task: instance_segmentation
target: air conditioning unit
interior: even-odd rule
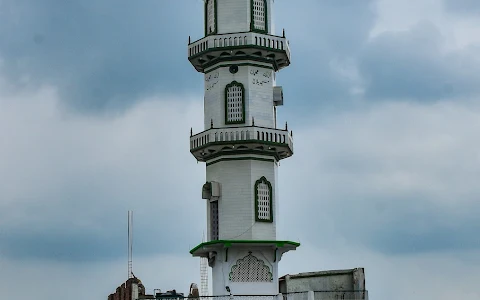
[[[220,183],[216,182],[211,182],[212,190],[211,188],[212,194],[211,192],[212,198],[216,198],[218,199],[221,195]]]
[[[208,182],[203,185],[202,190],[202,199],[206,199],[211,201],[215,201],[218,200],[221,195],[220,183],[211,181],[213,182]]]
[[[282,106],[283,104],[283,88],[280,86],[277,86],[273,87],[273,100],[274,106]]]

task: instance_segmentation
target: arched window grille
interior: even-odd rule
[[[256,181],[254,193],[255,193],[255,215],[256,221],[263,222],[273,222],[273,201],[272,186],[270,182],[264,177],[263,177]]]
[[[230,281],[235,282],[271,282],[273,279],[273,277],[269,267],[265,264],[263,260],[259,259],[253,255],[250,251],[247,256],[241,259],[237,260],[236,264],[232,266],[229,276]]]
[[[225,124],[238,124],[245,123],[245,91],[244,86],[240,83],[234,81],[225,87]]]

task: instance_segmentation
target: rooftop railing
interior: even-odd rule
[[[174,298],[170,297],[166,298],[153,298],[151,299],[172,300],[183,300],[187,299],[192,300],[368,300],[368,290],[363,290],[361,291],[326,291],[296,292],[273,295],[234,295],[212,296],[188,297],[182,297]]]

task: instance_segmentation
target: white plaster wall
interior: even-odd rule
[[[273,93],[274,71],[265,68],[249,66],[248,69],[248,81],[249,85],[248,92],[247,111],[247,115],[251,120],[254,116],[256,126],[275,128],[274,120],[273,97]]]
[[[247,101],[248,96],[247,92],[248,86],[248,67],[240,66],[239,71],[235,74],[230,73],[229,67],[222,67],[205,74],[205,88],[204,111],[204,122],[205,130],[210,128],[212,119],[215,127],[225,127],[240,126],[238,125],[225,125],[225,87],[233,81],[236,81],[243,84],[245,88],[245,101]],[[246,117],[246,125],[251,125]]]
[[[252,117],[254,117],[256,126],[260,126],[274,128],[273,91],[273,85],[275,81],[274,75],[274,71],[266,68],[249,66],[239,66],[239,71],[235,74],[230,73],[229,67],[222,67],[204,74],[204,86],[205,90],[204,107],[204,130],[211,128],[211,121],[212,119],[215,127],[225,127],[250,126],[252,122]],[[245,124],[225,125],[225,87],[233,81],[236,81],[243,84],[245,89],[245,107],[246,111],[245,120]]]
[[[277,200],[276,196],[277,186],[276,184],[277,180],[276,175],[278,167],[275,163],[265,163],[256,161],[252,161],[251,172],[252,200],[254,204],[254,190],[255,182],[263,176],[272,184],[272,200],[273,223],[265,222],[256,222],[254,227],[252,229],[252,239],[257,240],[276,240],[276,235],[277,209]],[[269,164],[268,166],[268,170],[265,169],[265,164]],[[252,215],[256,212],[252,211]]]
[[[216,163],[207,167],[206,173],[207,181],[215,181],[220,182],[222,190],[219,202],[219,239],[230,240],[228,239],[245,240],[251,239],[274,240],[276,237],[276,203],[275,199],[276,193],[276,180],[275,176],[277,165],[273,162],[267,162],[252,160],[242,160],[238,161],[225,161]],[[256,180],[260,179],[263,175],[272,183],[274,220],[273,223],[255,222],[254,199],[254,187]]]
[[[250,31],[250,0],[217,0],[217,7],[218,11],[217,13],[218,23],[217,21],[218,29],[217,34],[240,32],[246,32]]]
[[[275,35],[276,30],[275,26],[274,11],[274,0],[267,0],[267,4],[268,10],[267,9],[268,23],[268,33],[274,35]]]
[[[225,250],[218,251],[214,265],[212,269],[213,295],[224,295],[228,294],[225,287],[229,286],[230,290],[233,295],[274,295],[278,294],[278,261],[274,263],[274,250],[271,248],[262,247],[252,244],[248,245],[234,246],[228,249],[228,260],[226,261]],[[248,255],[248,251],[252,251],[252,255],[264,261],[264,263],[271,269],[273,281],[269,282],[251,282],[247,283],[233,282],[230,281],[229,276],[232,266],[236,264],[237,260],[241,259]]]
[[[217,0],[217,24],[218,28],[217,33],[219,34],[239,32],[246,32],[250,31],[251,13],[251,0]],[[273,8],[274,0],[267,0],[267,13],[268,33],[272,35],[275,31],[273,27],[274,23],[272,19],[274,7]]]
[[[293,292],[316,291],[334,291],[338,290],[351,291],[354,289],[353,282],[353,272],[348,274],[335,274],[319,276],[312,277],[294,278],[290,278],[287,282],[287,292]]]

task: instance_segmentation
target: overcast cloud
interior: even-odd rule
[[[5,300],[35,291],[38,300],[67,295],[67,299],[105,299],[126,277],[126,210],[135,210],[135,274],[142,279],[150,293],[154,288],[171,289],[187,292],[190,282],[199,282],[199,260],[191,257],[187,251],[200,242],[205,222],[205,207],[200,192],[206,166],[197,163],[187,150],[190,130],[203,130],[203,79],[189,64],[185,53],[189,34],[194,40],[202,36],[203,3],[195,0],[155,1],[68,1],[0,0],[0,270],[0,289]],[[479,218],[480,141],[480,36],[479,5],[474,1],[425,0],[409,1],[392,0],[360,1],[301,0],[293,10],[291,1],[276,1],[276,33],[285,27],[293,53],[292,66],[278,73],[277,80],[285,89],[285,106],[279,109],[280,124],[287,120],[294,131],[296,155],[282,162],[279,171],[280,211],[278,237],[302,242],[300,249],[285,255],[280,266],[281,274],[331,269],[365,267],[370,299],[479,299],[477,270],[480,266]]]

